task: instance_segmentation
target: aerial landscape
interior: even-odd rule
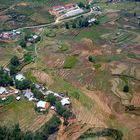
[[[0,0],[0,140],[140,140],[140,0]]]

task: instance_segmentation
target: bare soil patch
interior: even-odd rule
[[[46,84],[46,82],[48,86],[52,84],[53,84],[53,80],[51,76],[48,74],[42,71],[34,70],[32,71],[34,76],[38,79],[40,83]]]

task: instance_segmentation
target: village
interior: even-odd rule
[[[0,115],[1,119],[0,128],[0,139],[5,140],[6,137],[8,140],[16,138],[18,140],[22,139],[27,140],[55,140],[81,140],[99,138],[123,140],[122,139],[132,140],[134,135],[139,136],[139,122],[140,108],[139,83],[140,79],[139,68],[140,68],[139,61],[140,60],[139,43],[140,11],[138,2],[132,2],[116,0],[110,1],[79,0],[69,1],[60,0],[56,1],[47,0],[25,1],[17,1],[19,2],[10,1],[9,6],[4,2],[0,2],[0,20],[2,19],[0,26]]]
[[[8,98],[8,96],[14,96],[17,101],[18,101],[22,100],[23,96],[27,99],[25,100],[31,101],[36,104],[36,106],[40,112],[45,111],[50,107],[50,109],[55,110],[55,106],[50,106],[50,103],[46,102],[48,101],[41,100],[35,97],[34,98],[34,93],[30,90],[32,89],[26,89],[26,87],[25,86],[25,90],[16,89],[14,86],[5,87],[1,86],[0,88],[0,92],[1,102],[5,102]],[[69,106],[70,104],[70,98],[63,93],[56,93],[48,89],[41,84],[37,83],[33,83],[34,84],[31,86],[35,86],[35,87],[39,92],[40,93],[43,95],[41,97],[43,100],[43,96],[45,100],[45,96],[46,97],[51,94],[51,95],[55,97],[60,101],[62,106]],[[26,78],[22,73],[21,73],[19,73],[15,75],[13,79],[13,80],[15,84],[15,81],[21,82],[27,79]],[[10,70],[8,68],[4,68],[4,73],[8,73],[9,76]]]

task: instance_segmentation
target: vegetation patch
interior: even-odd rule
[[[97,69],[101,68],[101,64],[96,64],[94,65],[95,69]]]
[[[91,109],[94,105],[93,101],[83,93],[77,88],[75,87],[71,84],[66,81],[62,78],[55,76],[54,78],[54,82],[51,86],[50,88],[53,89],[53,90],[58,92],[58,91],[62,92],[67,93],[69,97],[74,98],[80,102],[81,104],[89,109]]]
[[[99,137],[97,138],[102,137],[110,137],[114,139],[115,140],[123,140],[123,135],[121,131],[114,129],[108,128],[106,128],[102,130],[98,130],[96,131],[92,129],[87,130],[87,131],[78,138],[78,140],[84,140],[88,138],[94,138]]]
[[[64,64],[63,68],[68,69],[72,68],[76,65],[77,61],[78,61],[76,56],[70,56],[68,57],[67,57],[64,63]]]
[[[88,58],[90,62],[96,63],[97,62],[103,62],[108,63],[113,61],[117,61],[121,60],[122,57],[119,55],[113,55],[115,56],[105,57],[99,57],[93,56],[89,56],[89,58]],[[97,67],[99,66],[98,64]]]

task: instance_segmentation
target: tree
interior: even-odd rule
[[[62,115],[66,110],[61,104],[59,101],[56,101],[55,105],[57,113],[61,116],[62,116]]]
[[[47,96],[47,100],[51,105],[55,105],[57,99],[56,98],[53,94],[50,94]]]
[[[32,90],[33,94],[34,92],[34,97],[40,100],[43,100],[44,98],[44,94],[43,96],[42,92],[35,88],[33,89]]]
[[[85,8],[85,4],[81,2],[77,5],[81,8]]]
[[[17,56],[13,56],[10,61],[11,64],[15,66],[18,66],[20,64],[19,60]]]
[[[127,93],[128,91],[129,93],[129,86],[127,85],[125,85],[123,89],[123,91]]]
[[[89,56],[88,59],[90,62],[96,63],[96,58],[93,56]]]
[[[82,29],[82,20],[80,19],[78,24],[80,29],[81,27]]]
[[[72,28],[76,28],[76,23],[74,21],[72,24]]]
[[[89,23],[87,19],[85,19],[82,23],[83,28],[84,27],[88,27],[89,25]]]
[[[88,9],[90,9],[90,5],[88,3],[85,8]]]
[[[16,66],[10,65],[9,69],[10,67],[10,75],[15,75],[18,71],[16,68]]]
[[[7,74],[9,73],[4,73],[4,72],[1,68],[0,73],[0,86],[4,86],[5,87],[11,85],[9,86],[13,86],[13,79]]]
[[[32,84],[30,80],[26,79],[22,81],[20,81],[16,80],[15,83],[17,89],[22,90],[29,89],[30,88]]]
[[[66,27],[64,28],[69,29],[69,25],[66,21],[65,26]]]
[[[26,48],[27,46],[25,41],[23,39],[20,43],[20,45],[22,48]]]
[[[66,120],[73,115],[72,114],[72,113],[68,108],[62,115]]]

